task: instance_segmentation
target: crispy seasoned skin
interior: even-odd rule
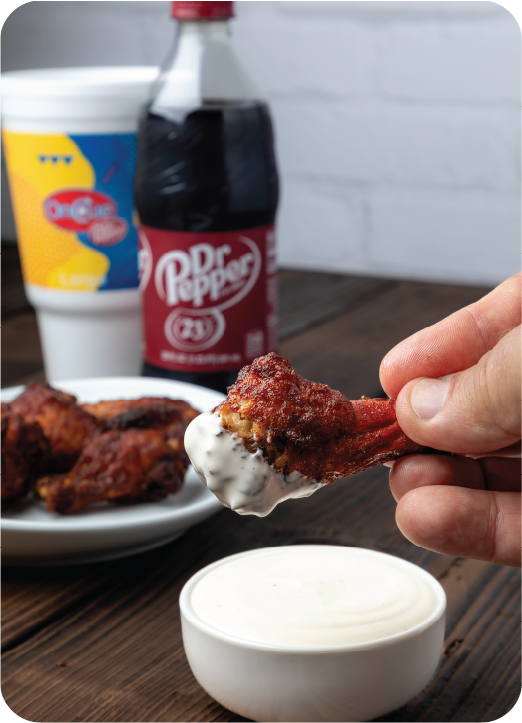
[[[38,422],[25,422],[20,415],[12,411],[7,403],[1,403],[1,497],[2,501],[12,500],[23,497],[29,490],[49,455],[49,445]]]
[[[90,438],[101,430],[102,424],[97,418],[77,405],[75,397],[55,389],[46,384],[41,384],[32,382],[21,395],[10,404],[11,411],[21,416],[26,423],[38,422],[50,445],[50,453],[48,459],[48,471],[67,471],[77,460],[84,446]]]
[[[182,421],[186,426],[200,413],[186,402],[167,398],[145,397],[138,399],[107,400],[92,404],[82,404],[81,408],[103,421],[107,428],[118,429],[126,429],[130,427],[155,428],[169,425],[174,421]]]
[[[162,431],[151,429],[129,429],[125,430],[111,430],[98,435],[86,446],[75,466],[67,474],[48,476],[37,481],[35,495],[46,501],[46,510],[67,514],[74,513],[87,505],[104,501],[133,502],[159,500],[180,489],[188,464],[188,459],[178,440],[168,440]]]
[[[349,401],[340,392],[332,390],[327,386],[309,381],[298,375],[287,360],[271,352],[242,369],[235,384],[228,388],[228,397],[214,411],[220,414],[224,428],[239,435],[248,450],[254,452],[260,447],[271,465],[285,474],[297,471],[311,479],[327,482],[422,449],[402,432],[396,420],[395,401],[390,399],[366,399]]]
[[[165,430],[169,436],[182,436],[187,426],[200,413],[184,401],[167,398],[145,397],[134,400],[113,400],[103,401],[93,404],[81,404],[82,409],[98,418],[107,429],[149,428]]]

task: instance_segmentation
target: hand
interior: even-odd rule
[[[396,518],[399,528],[414,544],[446,554],[482,559],[509,565],[521,565],[521,525],[520,462],[520,450],[521,430],[520,409],[521,279],[518,273],[479,301],[459,311],[440,322],[415,334],[392,349],[382,361],[380,372],[382,386],[390,397],[397,398],[397,418],[404,432],[417,443],[463,456],[413,455],[394,462],[390,476],[391,491],[398,503]]]

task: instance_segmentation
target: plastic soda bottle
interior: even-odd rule
[[[277,272],[274,224],[278,200],[278,181],[271,120],[268,109],[242,67],[230,39],[229,21],[233,14],[233,2],[172,2],[172,16],[179,21],[175,46],[165,62],[140,125],[135,193],[139,222],[139,259],[143,310],[144,374],[196,383],[222,391],[235,380],[239,369],[257,357],[277,348]]]

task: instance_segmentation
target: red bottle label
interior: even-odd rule
[[[170,231],[141,226],[139,230],[139,260],[143,310],[145,361],[152,365],[170,370],[203,372],[234,370],[277,348],[277,269],[274,226],[222,233],[194,233]]]

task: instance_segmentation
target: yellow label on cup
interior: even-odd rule
[[[43,287],[72,291],[95,291],[108,289],[133,288],[138,285],[136,232],[132,222],[132,179],[135,157],[135,134],[89,135],[44,134],[40,135],[4,131],[2,135],[25,282]]]

